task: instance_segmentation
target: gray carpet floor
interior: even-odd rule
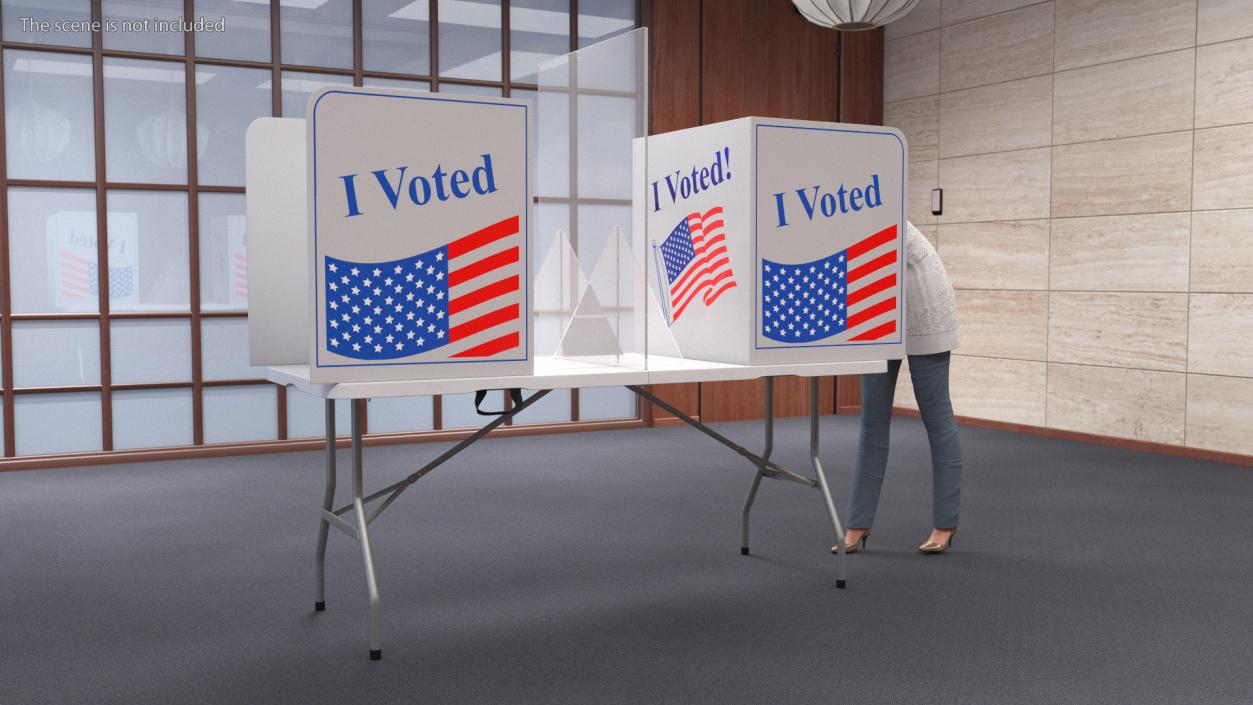
[[[966,458],[962,522],[952,554],[927,558],[914,551],[929,529],[930,483],[925,434],[916,419],[896,419],[889,477],[869,550],[849,557],[849,589],[835,590],[830,530],[818,491],[786,482],[764,482],[754,516],[753,556],[739,556],[738,513],[753,470],[737,456],[686,428],[487,440],[421,482],[372,525],[384,613],[382,662],[367,661],[368,610],[357,545],[333,531],[328,556],[328,611],[312,611],[312,556],[323,472],[318,453],[303,453],[0,474],[0,704],[578,703],[986,703],[1253,704],[1253,470],[973,428],[962,429]],[[834,416],[824,421],[823,448],[840,507],[847,491],[856,419]],[[444,446],[426,445],[367,449],[372,487],[402,476]],[[807,425],[797,418],[780,422],[775,458],[789,468],[807,470]],[[761,428],[745,422],[720,428],[757,446]],[[341,496],[349,483],[341,452]]]

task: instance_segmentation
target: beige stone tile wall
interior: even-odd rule
[[[1253,0],[923,0],[910,16],[886,28],[884,123],[900,128],[910,141],[910,217],[936,246],[956,288],[964,343],[955,354],[951,380],[956,411],[961,415],[1253,455],[1253,91]],[[916,407],[907,370],[902,370],[896,404]],[[930,214],[930,190],[944,188],[945,210],[939,218]]]

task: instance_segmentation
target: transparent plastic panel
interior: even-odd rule
[[[644,366],[644,358],[635,351],[637,298],[633,288],[641,285],[637,252],[632,248],[632,211],[633,181],[630,168],[633,140],[647,135],[647,30],[640,29],[539,64],[537,96],[537,162],[539,202],[536,207],[536,253],[535,292],[537,353],[594,364]]]

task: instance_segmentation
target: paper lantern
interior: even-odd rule
[[[141,154],[144,159],[155,166],[166,168],[178,168],[185,167],[187,163],[187,133],[186,114],[182,111],[172,107],[144,119],[137,126],[137,137]],[[196,122],[197,158],[202,158],[205,154],[209,137],[208,129]]]
[[[792,0],[795,6],[803,16],[812,22],[824,27],[848,31],[869,29],[887,24],[907,15],[921,0]]]
[[[63,154],[70,140],[72,132],[71,123],[62,113],[31,98],[25,101],[10,112],[10,144],[16,144],[23,158],[28,161],[38,163],[52,162]]]

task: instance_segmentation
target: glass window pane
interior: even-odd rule
[[[460,84],[441,82],[439,85],[439,92],[449,94],[455,94],[485,96],[502,97],[502,88],[494,86],[487,86]]]
[[[502,13],[500,0],[445,0],[439,4],[438,28],[439,34],[439,67],[441,76],[496,81],[502,81],[502,34],[501,27]]]
[[[402,432],[428,430],[433,428],[433,399],[429,397],[389,397],[372,399],[368,407],[368,430],[370,434],[379,433]],[[344,432],[349,432],[345,427]]]
[[[111,309],[117,311],[187,310],[189,298],[189,274],[187,194],[183,192],[110,190],[107,195],[109,214],[109,293]]]
[[[632,163],[631,142],[636,136],[636,100],[632,98],[581,95],[578,99],[577,130],[578,170],[578,189],[580,197],[616,198],[631,199],[632,187],[630,169],[624,169],[622,165]]]
[[[152,183],[186,183],[188,150],[185,81],[185,65],[178,62],[130,60],[105,58],[104,62],[106,155],[107,180],[113,182]],[[206,127],[198,121],[196,127],[197,155],[203,157],[209,145],[210,136]],[[196,72],[196,81],[200,83],[211,78],[216,67],[200,66]]]
[[[362,11],[363,27],[363,65],[365,70],[425,75],[430,73],[429,3],[409,0],[371,0],[364,3]]]
[[[351,76],[297,72],[283,72],[282,77],[282,111],[284,117],[293,117],[302,118],[306,117],[307,102],[310,95],[319,88],[330,85],[353,85],[353,80]]]
[[[271,72],[263,69],[254,69],[199,65],[197,69],[197,101],[198,143],[202,132],[207,145],[198,145],[198,179],[201,184],[244,186],[244,138],[247,127],[255,118],[272,116]]]
[[[571,392],[567,389],[557,389],[551,391],[548,395],[514,417],[514,424],[535,424],[559,422],[569,422],[571,418]],[[536,392],[530,390],[524,390],[524,399]]]
[[[296,390],[289,387],[287,391],[287,416],[288,426],[287,433],[289,438],[318,437],[325,437],[324,404],[325,400]],[[348,400],[337,400],[335,403],[336,433],[339,437],[349,435],[351,430],[351,410]]]
[[[112,421],[113,447],[117,449],[188,445],[193,443],[192,393],[190,388],[142,390],[117,390],[112,393]]]
[[[353,68],[353,35],[352,0],[281,0],[280,19],[282,63],[287,64],[316,67]]]
[[[199,200],[200,295],[202,310],[247,310],[247,251],[245,201],[244,194],[218,193],[201,193]]]
[[[367,87],[377,87],[398,88],[408,90],[421,91],[430,92],[430,83],[427,81],[405,80],[382,78],[377,78],[366,76],[363,79],[363,85]]]
[[[265,379],[265,368],[249,366],[247,326],[247,319],[243,317],[233,318],[206,318],[201,320],[202,375],[205,380],[240,379]]]
[[[269,62],[271,58],[270,13],[269,3],[259,2],[255,0],[195,0],[196,15],[225,29],[221,31],[198,31],[195,40],[195,48],[197,56]]]
[[[580,0],[579,5],[578,31],[580,48],[632,30],[635,26],[635,0]]]
[[[95,141],[91,58],[86,56],[8,50],[4,52],[4,81],[7,176],[11,178],[95,181]]]
[[[489,417],[479,416],[474,409],[474,393],[443,395],[441,399],[442,403],[442,428],[446,429],[465,428],[479,428],[489,421]],[[498,410],[504,407],[503,392],[495,395],[489,394],[488,398],[484,400],[484,408]]]
[[[85,393],[32,394],[16,395],[14,399],[15,443],[17,455],[35,455],[72,452],[101,451],[102,444],[101,395],[95,392]]]
[[[191,354],[190,321],[186,319],[122,320],[115,319],[110,322],[111,374],[112,382],[119,384],[134,383],[187,381],[191,379]]]
[[[54,23],[90,22],[91,16],[90,0],[3,0],[3,37],[5,41],[89,47],[92,40],[90,28],[64,24],[62,28],[78,29],[82,31],[51,31]],[[23,23],[23,18],[30,19]]]
[[[206,443],[218,443],[275,439],[277,435],[277,417],[276,386],[268,384],[233,387],[212,387],[204,389],[203,397],[204,413],[204,439]]]
[[[181,28],[184,7],[182,0],[145,0],[138,2],[131,0],[102,0],[102,16],[117,23],[101,33],[105,50],[119,50],[171,54],[184,54],[185,44],[185,35]]]
[[[538,67],[540,62],[553,56],[563,55],[569,52],[569,0],[512,0],[510,4],[510,53],[511,75],[513,82],[538,83]]]
[[[625,418],[635,418],[637,414],[636,399],[634,393],[622,387],[599,387],[579,389],[579,407],[580,419],[585,421]]]
[[[590,205],[585,204],[578,207],[578,228],[577,251],[579,262],[585,274],[592,275],[606,245],[613,235],[615,227],[621,227],[624,234],[629,233],[632,215],[630,206]],[[602,292],[598,291],[603,306],[611,305]]]
[[[95,196],[94,191],[83,189],[14,188],[9,188],[8,203],[11,292],[13,311],[17,313],[36,313],[98,310],[98,286]]]
[[[32,387],[95,384],[100,384],[100,352],[99,323],[95,320],[71,320],[67,321],[14,321],[12,333],[13,359],[15,384],[19,387]]]

